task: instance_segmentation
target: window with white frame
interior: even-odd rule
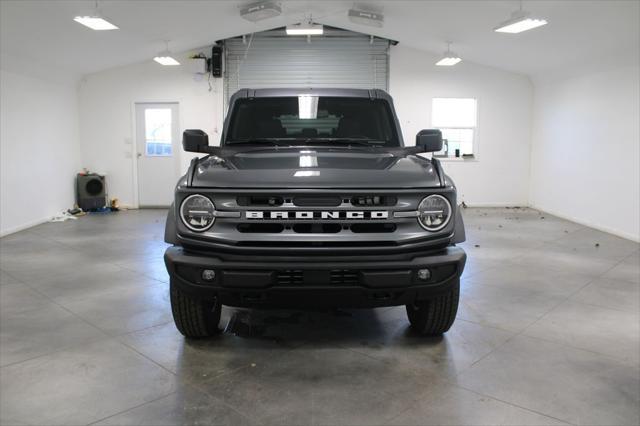
[[[145,142],[146,148],[145,152],[146,156],[172,156],[172,108],[148,108],[144,110],[145,116]]]
[[[473,98],[433,98],[432,103],[432,127],[442,130],[443,140],[443,150],[434,154],[438,156],[455,157],[458,148],[460,157],[464,155],[474,155],[476,152],[477,100]]]

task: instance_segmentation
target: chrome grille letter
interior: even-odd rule
[[[364,219],[364,212],[358,211],[348,211],[346,214],[346,218],[349,219]]]
[[[371,218],[374,219],[387,219],[388,217],[388,211],[372,211],[371,214]]]
[[[300,211],[295,214],[296,219],[313,219],[313,212],[307,211]]]
[[[330,212],[326,211],[322,211],[321,214],[321,219],[339,219],[340,217],[340,212],[338,211],[334,211]]]
[[[246,211],[245,216],[246,214],[246,219],[263,219],[263,212],[259,211]]]
[[[273,219],[288,219],[289,215],[287,211],[272,211],[270,214],[270,218]]]

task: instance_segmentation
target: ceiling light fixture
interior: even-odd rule
[[[455,65],[461,61],[461,58],[456,54],[450,50],[451,43],[447,43],[447,50],[443,55],[443,57],[434,65],[441,66],[451,66]]]
[[[268,1],[266,2],[259,2],[250,4],[245,6],[240,9],[240,15],[242,18],[252,22],[255,22],[274,17],[278,16],[282,13],[282,9],[277,3]]]
[[[503,22],[493,29],[495,32],[508,33],[514,34],[522,32],[542,26],[548,23],[545,19],[533,18],[530,13],[522,9],[522,2],[521,0],[519,10],[513,12],[510,19]]]
[[[100,14],[98,6],[98,1],[96,0],[94,10],[91,15],[83,16],[78,16],[74,17],[74,21],[79,23],[93,30],[99,31],[110,30],[115,30],[120,28],[108,21]]]
[[[177,60],[172,57],[168,55],[168,51],[167,54],[160,54],[160,55],[153,58],[156,62],[164,66],[176,66],[181,64],[177,61]]]
[[[286,30],[286,34],[295,36],[298,35],[304,35],[308,36],[315,35],[323,35],[323,25],[313,23],[310,19],[309,21],[302,23],[287,25]]]
[[[154,61],[164,66],[177,66],[181,63],[171,56],[169,49],[169,41],[165,41],[166,45],[166,49],[158,54],[157,56],[153,58]]]
[[[99,31],[108,30],[114,30],[120,28],[101,17],[96,15],[92,16],[78,16],[74,17],[74,21],[75,21],[93,30]]]
[[[380,13],[354,9],[350,9],[348,12],[348,17],[351,22],[358,24],[381,28],[384,24],[384,16]]]

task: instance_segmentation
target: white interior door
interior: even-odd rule
[[[136,134],[139,207],[168,207],[173,200],[173,193],[179,174],[179,134],[178,103],[136,103]]]

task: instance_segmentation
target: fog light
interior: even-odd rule
[[[202,271],[202,279],[205,281],[213,281],[215,278],[216,274],[214,270],[206,269]]]
[[[417,271],[417,275],[419,279],[425,281],[430,279],[431,275],[431,273],[429,269],[421,269]]]

